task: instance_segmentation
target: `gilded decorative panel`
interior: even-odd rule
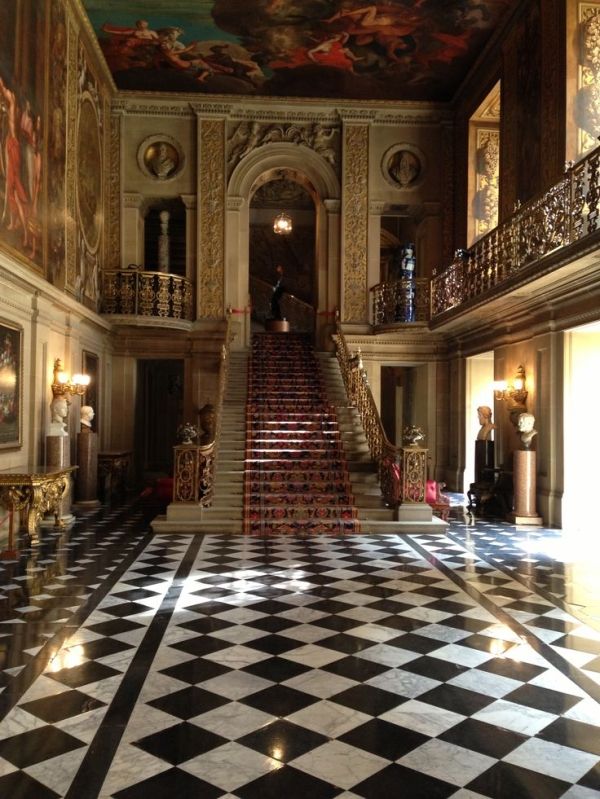
[[[349,322],[364,322],[368,319],[367,290],[367,235],[368,213],[368,153],[369,131],[367,125],[345,125],[343,133],[344,144],[343,167],[344,176],[343,187],[343,303],[342,320]]]
[[[121,140],[121,122],[122,116],[118,114],[112,114],[107,110],[107,117],[108,135],[106,139],[106,161],[108,168],[105,178],[105,191],[108,223],[105,235],[105,268],[112,269],[118,268],[121,264],[121,216],[120,212],[121,192],[121,160],[120,156]]]
[[[200,180],[200,201],[199,208],[200,218],[199,271],[199,301],[198,318],[219,318],[223,315],[224,299],[224,246],[225,190],[224,175],[225,153],[225,121],[217,119],[201,119],[200,124],[200,149],[199,158]]]
[[[475,193],[473,199],[473,214],[475,225],[475,237],[479,238],[497,226],[498,222],[498,209],[499,159],[500,135],[498,129],[490,129],[479,127],[476,130],[475,171]]]
[[[597,138],[600,127],[600,3],[587,3],[580,3],[578,9],[579,47],[578,60],[579,64],[578,73],[578,88],[575,106],[575,115],[578,128],[577,147],[577,155],[581,155],[597,145]]]

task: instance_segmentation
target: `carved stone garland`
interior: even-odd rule
[[[343,231],[343,303],[342,320],[349,322],[364,322],[368,319],[367,274],[368,172],[368,154],[369,132],[367,125],[345,125],[344,130]]]
[[[200,255],[199,274],[200,285],[198,318],[219,318],[223,315],[224,297],[223,291],[224,281],[224,228],[225,208],[224,161],[225,155],[224,146],[225,120],[203,119],[200,122],[201,127],[199,160],[201,173],[200,194],[200,244],[198,250]]]

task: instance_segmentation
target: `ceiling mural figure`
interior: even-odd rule
[[[393,0],[382,3],[367,3],[357,0],[178,0],[166,9],[163,0],[130,0],[117,4],[109,0],[83,0],[116,84],[122,89],[357,99],[449,100],[492,31],[515,0]]]

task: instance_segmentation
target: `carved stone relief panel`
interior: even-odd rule
[[[199,156],[200,180],[200,197],[199,292],[198,318],[221,318],[224,307],[224,235],[225,201],[224,165],[225,159],[225,121],[217,119],[200,119],[200,151]]]
[[[353,322],[364,322],[368,318],[367,295],[367,266],[368,182],[368,158],[369,130],[368,125],[344,125],[344,155],[343,206],[343,298],[342,321]]]

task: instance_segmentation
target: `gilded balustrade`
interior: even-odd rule
[[[131,268],[127,270],[108,270],[103,273],[102,302],[102,312],[108,314],[132,315],[189,320],[193,320],[193,284],[185,278],[172,274]]]
[[[479,240],[468,251],[459,249],[453,263],[431,280],[431,318],[457,307],[468,300],[479,297],[496,288],[513,276],[556,250],[576,242],[600,229],[600,147],[575,164],[569,164],[562,179],[540,196],[517,208],[511,216]]]
[[[403,278],[396,281],[384,282],[371,287],[372,296],[373,322],[375,326],[400,323],[406,319],[408,309],[407,290],[414,284],[415,298],[415,321],[427,321],[429,317],[429,280],[425,278],[418,278],[413,281]]]

